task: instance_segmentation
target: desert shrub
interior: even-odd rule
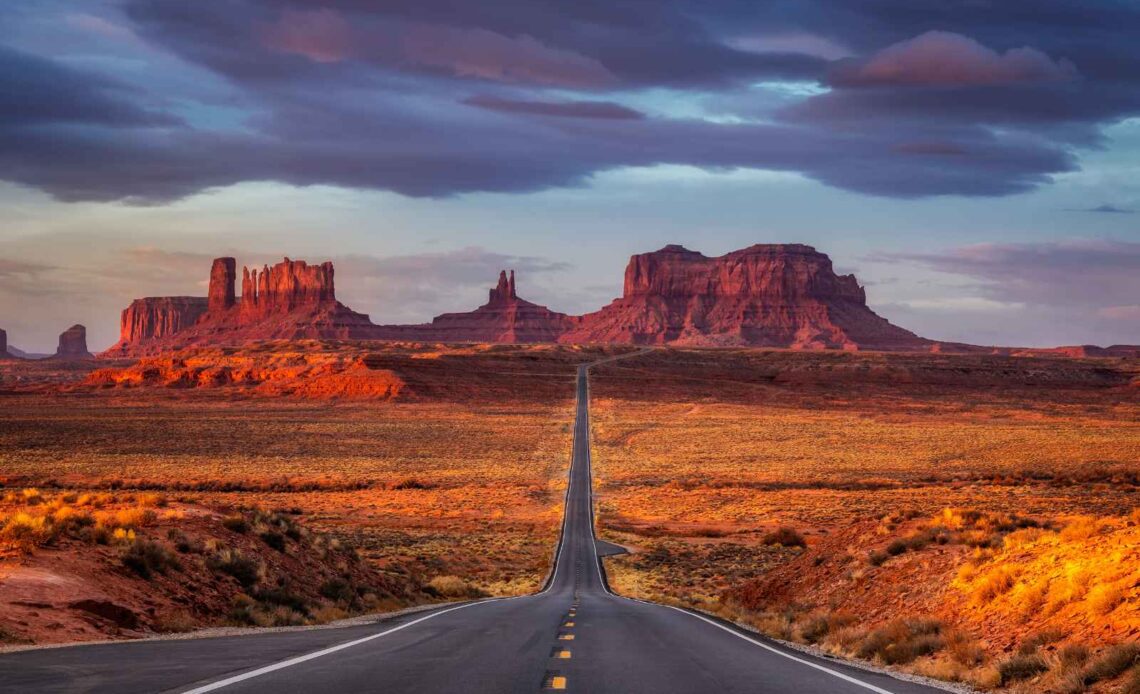
[[[801,628],[801,635],[808,643],[816,643],[828,635],[849,626],[858,620],[852,615],[843,613],[832,613],[811,617]]]
[[[56,536],[56,529],[46,516],[34,516],[25,512],[17,512],[8,519],[0,531],[0,540],[24,551],[29,551],[35,547],[46,544],[54,540]]]
[[[351,583],[347,580],[343,578],[337,577],[324,582],[319,589],[319,595],[333,601],[345,603],[350,603],[354,601],[356,597],[356,592]]]
[[[244,534],[249,531],[250,525],[244,516],[240,514],[236,514],[230,516],[224,517],[221,522],[222,526],[226,529],[239,534]]]
[[[1136,665],[1140,656],[1140,646],[1135,643],[1126,643],[1109,648],[1098,658],[1086,667],[1080,678],[1085,685],[1091,685],[1101,681],[1114,679]]]
[[[1081,516],[1074,519],[1061,529],[1060,534],[1062,540],[1069,541],[1077,541],[1087,539],[1098,533],[1100,527],[1098,522],[1095,518],[1088,516]]]
[[[886,553],[892,556],[896,556],[906,552],[908,548],[907,543],[901,539],[896,539],[887,545],[886,549]]]
[[[38,488],[27,488],[22,490],[21,497],[24,504],[31,506],[39,505],[44,502],[44,497]]]
[[[427,591],[446,598],[464,598],[477,597],[483,594],[478,589],[470,585],[464,580],[456,576],[447,575],[433,577],[426,586]]]
[[[323,624],[343,619],[349,616],[348,612],[338,606],[325,604],[312,611],[311,618],[314,623]]]
[[[254,593],[253,597],[263,603],[285,606],[299,613],[308,613],[309,603],[306,598],[293,592],[287,583],[270,588],[261,588]]]
[[[261,579],[264,572],[264,567],[258,560],[245,556],[236,549],[222,548],[208,558],[206,563],[211,570],[233,576],[244,588],[249,588],[257,584]]]
[[[432,484],[413,478],[407,478],[398,482],[390,487],[394,490],[424,490],[432,488]]]
[[[1125,594],[1123,587],[1115,584],[1100,584],[1091,589],[1086,598],[1089,612],[1095,617],[1106,615],[1114,610],[1124,600]]]
[[[1037,655],[1015,655],[998,664],[998,670],[1001,676],[1001,684],[1005,685],[1013,682],[1032,678],[1048,670],[1048,665],[1043,658]]]
[[[284,534],[274,531],[266,531],[259,534],[260,539],[268,546],[277,551],[282,553],[286,551],[286,542]]]
[[[868,562],[873,566],[880,566],[888,560],[889,556],[886,552],[880,550],[871,550],[868,554]]]
[[[169,505],[166,496],[158,493],[143,493],[136,496],[136,503],[141,507],[157,507],[161,508]]]
[[[944,647],[945,642],[941,635],[942,625],[936,620],[926,619],[897,620],[870,632],[856,650],[857,656],[867,659],[876,659],[891,665],[910,663],[919,657],[935,653]]]
[[[1016,577],[1016,571],[1010,567],[998,566],[983,575],[974,582],[971,592],[971,598],[975,604],[982,605],[989,603],[998,596],[1006,592],[1013,587]]]
[[[786,547],[806,547],[806,541],[800,533],[791,527],[783,526],[772,532],[765,534],[761,542],[766,545],[780,545]]]
[[[968,667],[972,667],[983,664],[986,659],[985,649],[971,636],[963,632],[953,631],[946,636],[946,650],[953,661]]]
[[[1088,659],[1090,655],[1089,648],[1083,644],[1077,643],[1064,645],[1058,652],[1058,659],[1062,667],[1068,668],[1083,665]]]
[[[1042,646],[1057,642],[1064,638],[1066,634],[1058,628],[1046,628],[1027,636],[1020,644],[1017,652],[1022,655],[1030,655],[1036,653],[1038,649]]]
[[[149,580],[155,573],[165,573],[171,569],[176,570],[182,568],[176,556],[162,545],[151,541],[136,539],[126,549],[121,556],[121,561],[123,565],[141,577]]]

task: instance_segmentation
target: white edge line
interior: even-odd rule
[[[275,671],[289,667],[345,649],[376,639],[450,612],[503,599],[493,599],[469,603],[441,610],[382,632],[275,663],[186,691],[182,694],[202,694],[216,690]]]
[[[880,694],[895,694],[890,691],[806,659],[789,654],[780,649],[764,643],[708,618],[674,606],[649,602],[616,594],[609,587],[602,573],[602,557],[596,555],[595,564],[600,584],[605,592],[614,597],[654,607],[664,607],[705,622],[745,641],[778,655]],[[586,391],[587,395],[587,465],[590,481],[589,494],[592,531],[594,510],[592,476],[592,431],[589,427],[589,383],[587,379]],[[597,539],[595,536],[595,555]]]

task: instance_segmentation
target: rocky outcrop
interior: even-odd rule
[[[207,297],[156,297],[136,300],[122,313],[120,342],[105,354],[109,356],[137,356],[197,345],[237,344],[251,340],[316,338],[355,339],[372,337],[375,328],[366,315],[355,312],[336,301],[333,266],[329,262],[313,265],[287,258],[277,265],[251,269],[242,267],[242,296],[236,296],[236,261],[232,258],[217,258],[212,263]]]
[[[129,307],[122,311],[120,325],[120,345],[136,345],[146,342],[166,338],[195,325],[208,309],[208,302],[205,297],[152,297],[134,300]]]
[[[443,314],[434,318],[430,325],[412,328],[418,339],[426,339],[442,342],[474,342],[519,343],[554,342],[563,334],[574,327],[577,319],[562,313],[552,311],[546,307],[518,298],[514,270],[508,274],[501,270],[497,286],[489,290],[488,302],[471,312]]]
[[[712,346],[744,345],[809,349],[927,349],[932,343],[888,322],[867,308],[865,292],[853,275],[836,275],[828,257],[809,246],[797,244],[756,245],[715,258],[674,245],[632,257],[626,269],[623,296],[601,310],[583,317],[578,327],[560,336],[561,342],[707,345]]]
[[[210,312],[215,314],[227,311],[235,305],[236,301],[235,289],[236,277],[236,260],[231,257],[216,258],[212,264],[208,290],[207,307]]]
[[[285,258],[283,262],[270,267],[265,265],[261,270],[243,268],[241,311],[242,322],[246,324],[258,322],[270,316],[287,314],[302,308],[335,304],[334,271],[332,262],[326,262],[312,267],[303,261],[295,261]]]
[[[60,334],[55,357],[62,359],[86,359],[94,357],[87,349],[85,326],[76,324]]]
[[[6,330],[0,329],[0,359],[12,358],[12,355],[8,351]]]

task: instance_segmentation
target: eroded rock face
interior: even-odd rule
[[[303,307],[314,307],[336,303],[333,264],[328,262],[312,266],[303,261],[295,261],[285,258],[283,262],[270,267],[264,266],[260,271],[243,267],[241,314],[243,322],[251,323],[272,315],[286,314]]]
[[[59,358],[70,359],[84,359],[93,357],[87,348],[85,326],[76,324],[60,334],[57,350],[55,356]]]
[[[521,343],[538,342],[770,346],[806,349],[850,349],[929,350],[938,346],[886,321],[867,308],[864,290],[852,275],[837,276],[827,256],[804,244],[757,245],[714,258],[675,245],[632,257],[626,271],[623,296],[597,312],[581,316],[563,314],[519,298],[514,273],[501,272],[484,305],[470,312],[440,314],[430,324],[379,326],[336,301],[332,263],[314,265],[288,259],[271,267],[243,268],[241,297],[235,296],[236,264],[232,258],[218,258],[212,265],[208,298],[170,297],[138,300],[123,313],[122,340],[111,354],[148,354],[174,347],[229,344],[258,339],[382,339]]]
[[[235,288],[236,278],[236,259],[229,257],[215,259],[212,265],[209,283],[207,306],[209,311],[216,313],[225,312],[236,304]]]
[[[10,355],[7,350],[7,338],[6,331],[0,328],[0,359],[9,357]]]
[[[583,316],[579,327],[561,336],[561,342],[710,345],[747,345],[812,349],[923,348],[930,343],[886,321],[867,308],[865,293],[853,275],[837,276],[828,257],[809,246],[797,244],[756,245],[718,257],[710,257],[675,245],[632,257],[626,269],[623,297],[597,312]]]
[[[152,340],[165,338],[195,325],[208,309],[208,299],[199,297],[152,297],[134,300],[129,307],[121,312],[120,345],[135,345]]]

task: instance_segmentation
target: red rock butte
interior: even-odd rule
[[[485,304],[471,311],[441,314],[428,323],[412,325],[376,325],[336,300],[332,262],[313,265],[287,258],[274,266],[241,270],[241,296],[236,295],[237,267],[234,258],[217,258],[211,267],[208,297],[154,297],[135,300],[122,314],[120,341],[107,355],[149,354],[189,346],[230,345],[256,339],[381,339],[447,342],[673,344],[700,346],[758,346],[803,349],[929,350],[942,347],[967,348],[963,345],[938,345],[890,323],[867,308],[865,292],[853,275],[836,275],[829,257],[804,244],[756,245],[715,258],[675,245],[632,257],[626,269],[623,295],[598,311],[581,316],[566,315],[520,298],[514,272],[502,271]]]
[[[94,356],[88,351],[86,340],[86,326],[76,324],[60,334],[57,349],[53,358],[62,359],[89,359]]]

